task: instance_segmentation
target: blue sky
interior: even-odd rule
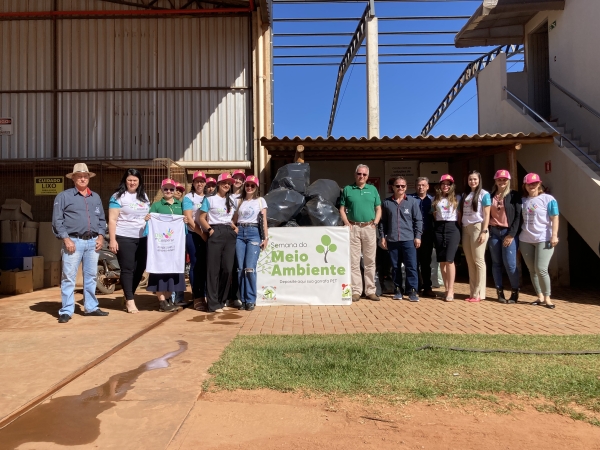
[[[419,135],[423,127],[466,66],[461,64],[380,65],[380,136]],[[308,66],[274,67],[275,136],[326,136],[338,67],[333,66]],[[356,22],[274,22],[273,33],[342,32],[353,32],[367,3],[358,3],[294,4],[274,4],[274,18],[327,17],[357,17]],[[364,65],[355,65],[346,72],[338,106],[338,110],[332,134],[337,137],[365,136],[366,132],[366,78]],[[422,16],[470,16],[482,1],[423,2],[376,2],[377,17]],[[469,134],[477,133],[477,110],[476,83],[473,79],[463,90],[433,130],[432,135]],[[379,31],[457,31],[467,22],[462,20],[379,21]],[[313,49],[288,49],[274,48],[274,55],[340,54],[334,58],[273,59],[275,63],[288,62],[340,62],[344,48]],[[411,36],[379,36],[379,43],[453,43],[454,34]],[[457,49],[453,47],[380,47],[380,53],[401,53],[486,52],[492,48]],[[351,37],[282,37],[274,36],[274,45],[315,44],[348,44]],[[380,57],[380,61],[403,60],[449,60],[472,61],[480,55],[465,56],[401,57]]]

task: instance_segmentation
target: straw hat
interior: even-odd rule
[[[73,172],[65,175],[67,178],[72,179],[73,174],[82,173],[86,173],[88,174],[90,178],[95,176],[96,174],[92,172],[89,172],[87,165],[84,163],[76,163],[73,168]]]

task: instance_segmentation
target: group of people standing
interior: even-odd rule
[[[494,185],[491,193],[483,189],[481,173],[470,171],[462,196],[457,193],[454,178],[448,174],[442,175],[434,196],[428,194],[429,180],[425,177],[416,178],[415,193],[407,196],[407,180],[400,175],[388,181],[394,193],[382,202],[376,189],[367,183],[370,168],[361,164],[356,168],[354,184],[345,187],[342,194],[340,212],[344,225],[350,227],[351,263],[353,301],[359,301],[363,293],[369,299],[377,301],[375,282],[375,255],[378,244],[389,252],[395,289],[393,299],[400,300],[406,295],[410,301],[419,302],[419,294],[433,298],[430,266],[434,247],[444,283],[443,300],[450,302],[454,300],[455,262],[460,242],[468,264],[470,293],[465,301],[478,302],[486,298],[486,275],[485,250],[489,249],[493,264],[492,271],[498,301],[502,303],[517,303],[519,294],[519,277],[517,267],[517,252],[519,248],[531,275],[532,284],[538,298],[533,304],[553,309],[548,268],[555,247],[558,243],[558,204],[552,196],[544,192],[539,175],[531,172],[524,177],[521,193],[510,188],[511,173],[506,170],[498,170],[494,177]],[[511,287],[510,297],[506,299],[503,282],[503,269],[507,272]],[[402,263],[406,274],[404,281],[401,269]]]
[[[258,195],[259,180],[254,176],[246,177],[243,171],[220,174],[216,180],[199,171],[194,172],[190,192],[186,194],[184,186],[171,179],[162,179],[159,200],[151,202],[145,190],[142,174],[139,170],[131,168],[126,170],[118,187],[110,198],[108,214],[109,249],[116,254],[121,270],[120,279],[123,290],[123,308],[130,313],[138,313],[134,296],[146,269],[148,258],[156,257],[148,254],[148,222],[153,214],[183,217],[185,241],[184,245],[190,261],[189,275],[194,309],[220,313],[228,301],[229,306],[252,311],[256,303],[256,266],[260,250],[267,245],[266,214],[266,201]],[[63,240],[62,258],[63,270],[61,285],[62,307],[59,312],[59,323],[67,323],[74,312],[74,293],[77,269],[83,263],[85,315],[105,316],[109,313],[99,309],[95,293],[98,252],[102,247],[107,224],[100,196],[88,188],[89,181],[95,174],[89,171],[86,164],[78,163],[67,177],[73,179],[76,186],[57,195],[53,211],[53,229],[57,238]],[[157,294],[160,310],[165,312],[176,311],[179,306],[187,304],[182,294],[186,287],[184,273],[150,273],[147,290]]]

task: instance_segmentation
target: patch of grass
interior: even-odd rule
[[[310,391],[327,394],[358,396],[369,395],[394,402],[394,399],[425,400],[441,397],[465,399],[481,399],[495,403],[499,402],[495,394],[503,393],[531,398],[542,397],[554,403],[555,411],[580,420],[587,420],[585,414],[565,409],[570,404],[579,405],[592,412],[600,412],[600,355],[526,355],[520,354],[459,352],[443,349],[413,350],[427,344],[468,348],[540,350],[581,350],[600,349],[600,336],[548,336],[407,334],[388,333],[376,334],[285,336],[239,336],[227,348],[219,361],[210,368],[213,386],[222,389],[255,389],[266,388],[284,392],[295,391]]]

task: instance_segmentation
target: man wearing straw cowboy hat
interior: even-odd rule
[[[88,188],[89,180],[96,175],[89,171],[85,163],[78,163],[74,165],[73,172],[65,176],[73,180],[75,187],[65,190],[57,195],[54,202],[52,223],[54,234],[63,241],[62,256],[62,272],[61,289],[62,307],[59,312],[59,323],[65,323],[69,321],[74,312],[75,306],[74,292],[78,267],[83,262],[84,304],[85,316],[107,316],[108,312],[101,311],[98,307],[98,301],[95,294],[97,270],[99,251],[102,247],[106,225],[105,215],[100,196]]]

